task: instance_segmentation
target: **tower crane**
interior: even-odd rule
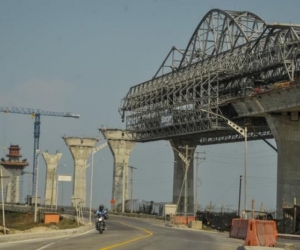
[[[40,121],[40,116],[52,116],[61,117],[74,118],[78,118],[81,116],[77,114],[73,114],[70,112],[58,112],[48,111],[37,109],[28,108],[12,107],[0,107],[0,112],[7,113],[26,114],[31,115],[32,118],[35,118],[34,125],[34,142],[33,163],[33,177],[32,194],[32,198],[35,194],[36,190],[35,191],[36,182],[37,162],[37,158],[38,154],[37,153],[39,149],[40,126],[41,122]]]

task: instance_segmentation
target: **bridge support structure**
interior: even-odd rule
[[[277,149],[278,153],[277,160],[277,208],[288,207],[294,207],[294,197],[299,203],[300,199],[300,163],[299,159],[300,145],[300,121],[299,117],[298,112],[292,112],[288,114],[284,113],[281,115],[273,115],[267,114],[266,118],[273,135],[277,144]]]
[[[240,117],[265,117],[277,145],[277,197],[276,203],[277,213],[277,218],[282,217],[282,207],[293,207],[295,197],[298,204],[300,200],[300,164],[299,160],[300,144],[300,121],[299,117],[300,111],[300,102],[299,98],[300,92],[300,84],[297,82],[292,84],[289,83],[287,87],[283,87],[264,92],[253,96],[232,101],[232,104]]]
[[[127,200],[129,196],[128,181],[128,175],[129,169],[128,164],[130,155],[136,143],[131,139],[132,137],[129,131],[118,129],[107,129],[101,128],[100,131],[104,137],[107,141],[110,149],[113,155],[114,161],[113,177],[112,198],[115,202],[116,206],[122,206],[122,212],[125,212],[125,208],[121,205]]]
[[[6,202],[11,203],[15,203],[15,204],[20,202],[20,189],[24,188],[19,186],[19,182],[20,184],[20,177],[24,168],[29,165],[29,164],[26,159],[21,160],[22,155],[20,153],[20,149],[19,145],[10,145],[9,149],[9,153],[6,155],[8,159],[1,158],[0,165],[2,165],[12,176],[11,180],[7,185]]]
[[[173,203],[178,205],[177,209],[177,213],[188,214],[194,214],[194,178],[193,157],[195,150],[197,146],[197,143],[191,140],[179,139],[171,139],[170,142],[174,155],[174,164],[173,187]],[[188,164],[183,160],[183,159],[187,160]],[[182,154],[181,158],[179,154]]]
[[[76,207],[79,203],[82,206],[87,206],[86,197],[86,175],[87,161],[93,149],[99,140],[98,138],[94,138],[72,137],[62,137],[65,141],[71,152],[72,156],[74,160],[74,170],[73,185],[72,206]]]
[[[42,153],[43,158],[46,164],[46,178],[45,185],[44,204],[52,207],[58,205],[56,204],[57,200],[57,171],[58,163],[62,156],[62,153],[57,153],[53,155],[52,155],[47,152],[43,152],[45,153]]]

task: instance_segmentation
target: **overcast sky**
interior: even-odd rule
[[[175,0],[171,1],[109,0],[52,0],[45,1],[35,0],[0,0],[0,85],[0,107],[19,107],[41,109],[51,111],[69,111],[80,114],[80,119],[41,116],[40,150],[55,154],[56,150],[64,153],[58,165],[67,165],[58,169],[59,174],[73,174],[73,161],[70,153],[62,138],[63,135],[77,136],[100,137],[99,145],[105,142],[98,130],[102,125],[108,128],[125,128],[118,112],[121,100],[126,94],[130,87],[152,78],[172,46],[184,49],[195,29],[205,14],[212,8],[228,10],[246,10],[255,13],[267,22],[300,23],[299,12],[300,0],[254,0],[250,1],[242,0]],[[239,176],[244,174],[244,143],[239,143],[226,144],[198,147],[197,152],[206,152],[200,156],[207,158],[200,163],[200,172],[199,202],[202,208],[211,202],[219,208],[223,205],[231,209],[236,209],[238,205]],[[129,163],[138,169],[134,171],[133,182],[134,198],[159,202],[172,200],[173,154],[171,149],[164,140],[150,143],[136,144]],[[277,155],[275,151],[262,141],[248,142],[248,205],[253,197],[256,201],[256,209],[263,202],[265,209],[272,210],[276,205],[276,181]],[[27,115],[0,113],[0,147],[19,144],[23,158],[27,158],[31,165],[24,170],[32,172],[33,148],[33,119]],[[113,156],[106,147],[95,155],[95,169],[93,205],[97,206],[102,202],[108,207],[112,191]],[[39,196],[44,197],[45,163],[41,157],[39,172]],[[64,205],[70,204],[71,183],[64,183]],[[23,199],[27,193],[31,178],[24,177]],[[61,204],[61,185],[58,196]],[[275,140],[269,140],[274,146]]]

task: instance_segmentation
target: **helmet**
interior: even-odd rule
[[[104,205],[101,204],[99,207],[99,211],[100,210],[104,209]]]

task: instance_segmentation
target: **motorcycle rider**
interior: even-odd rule
[[[108,219],[108,215],[107,210],[104,209],[104,205],[101,204],[99,207],[100,208],[96,211],[96,215],[98,219],[101,216],[103,216],[104,220],[103,219],[104,224],[104,228],[107,229],[106,226],[106,222],[104,221]],[[96,230],[98,230],[97,226],[97,222],[96,220],[95,225]]]

